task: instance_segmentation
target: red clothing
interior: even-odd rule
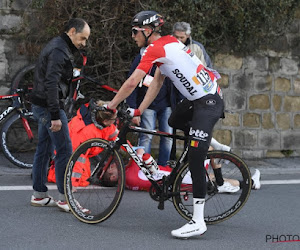
[[[126,184],[125,182],[126,188],[133,190],[148,191],[151,186],[151,183],[140,169],[136,163],[131,159],[128,164],[125,168]],[[172,170],[172,168],[168,166],[159,166],[160,171],[159,169],[158,173],[154,174],[153,176],[155,180],[157,180],[161,179],[165,175],[169,175]]]
[[[151,183],[140,169],[136,163],[131,159],[128,164],[125,168],[126,184],[125,182],[126,188],[127,188],[131,190],[149,191],[150,187],[151,187]],[[161,179],[165,175],[169,175],[172,170],[172,168],[168,166],[159,166],[160,171],[153,176],[155,180],[157,180]],[[192,178],[191,180],[190,174],[187,174],[183,180],[183,183],[187,184],[191,184],[192,182]],[[207,169],[210,163],[210,160],[206,160],[205,163],[205,168]]]
[[[80,144],[89,139],[96,138],[100,138],[106,140],[112,141],[116,139],[119,131],[118,130],[114,124],[111,125],[102,129],[97,128],[93,123],[86,125],[85,124],[79,109],[76,116],[70,121],[68,125],[69,129],[70,137],[71,138],[73,151],[77,148]],[[85,104],[86,107],[89,104]]]
[[[97,128],[93,123],[86,125],[80,112],[80,109],[78,109],[77,114],[68,124],[69,130],[72,146],[73,152],[78,147],[85,141],[94,138],[99,138],[107,140],[112,141],[116,139],[119,131],[114,124],[111,125],[102,129]],[[85,181],[91,176],[90,163],[89,158],[99,154],[103,149],[95,147],[86,152],[84,156],[83,153],[77,160],[72,171],[76,173],[72,178],[72,186],[88,186],[89,182]],[[55,182],[55,175],[54,164],[53,167],[49,169],[48,180],[50,182]],[[88,103],[84,105],[88,108]]]

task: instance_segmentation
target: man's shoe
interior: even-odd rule
[[[252,185],[252,189],[258,190],[258,188],[259,190],[261,186],[260,179],[260,172],[257,168],[255,171],[255,172],[252,177],[252,183],[253,181]]]
[[[180,228],[176,230],[171,231],[171,235],[178,238],[188,238],[192,236],[195,236],[204,234],[206,232],[207,228],[205,223],[196,223],[195,221],[191,220],[191,221]]]
[[[57,201],[57,205],[61,211],[68,212],[70,212],[70,209],[68,203],[65,201]]]
[[[231,151],[231,147],[224,144],[223,143],[219,150],[230,152]]]
[[[240,187],[238,186],[233,186],[233,185],[226,181],[225,180],[222,186],[218,186],[218,193],[234,193],[240,190]]]
[[[52,207],[57,206],[57,204],[55,200],[51,196],[43,198],[35,198],[34,194],[33,196],[32,194],[31,201],[31,205],[34,206],[40,207],[43,206]]]
[[[75,202],[77,206],[82,212],[86,214],[90,214],[92,212],[90,210],[85,208],[81,206],[79,202],[76,200],[75,201]]]

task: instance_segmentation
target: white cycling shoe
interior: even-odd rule
[[[204,209],[205,199],[197,198],[193,198],[193,217],[191,221],[180,228],[175,230],[171,231],[171,235],[178,238],[188,238],[192,236],[196,236],[201,235],[205,233],[207,229],[206,224],[204,220]]]
[[[240,189],[240,187],[238,186],[234,186],[230,183],[226,181],[225,180],[222,186],[218,186],[217,189],[218,187],[218,193],[234,193],[239,191]]]
[[[255,172],[252,177],[252,183],[253,181],[252,185],[252,189],[258,190],[258,188],[259,190],[261,186],[260,179],[260,172],[257,168],[255,171]]]
[[[195,221],[191,220],[191,221],[180,228],[175,230],[173,230],[171,231],[171,235],[178,238],[187,238],[204,234],[207,230],[207,228],[205,222],[203,223],[196,223]]]

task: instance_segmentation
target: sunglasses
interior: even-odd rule
[[[132,28],[132,34],[134,35],[138,35],[136,34],[140,31],[150,30],[151,29],[141,28],[136,27]]]

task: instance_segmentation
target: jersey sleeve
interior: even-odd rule
[[[137,65],[137,69],[143,70],[146,73],[148,73],[152,65],[157,62],[159,58],[161,58],[165,57],[165,51],[163,47],[160,43],[155,43],[154,41],[154,43],[149,45],[144,52],[144,53],[138,66]]]

